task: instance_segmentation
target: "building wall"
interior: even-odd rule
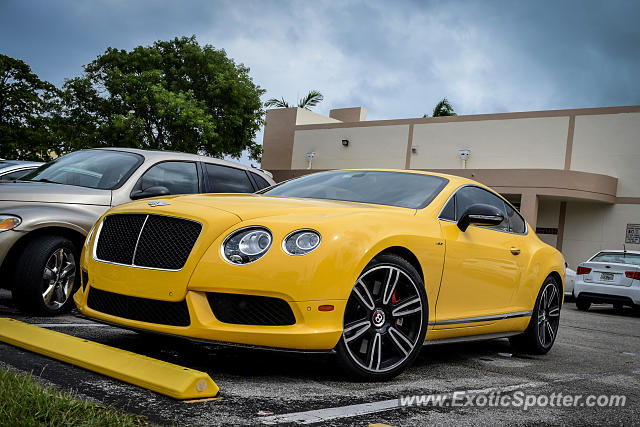
[[[308,165],[306,157],[307,152],[317,152],[313,160],[313,169],[369,168],[394,168],[401,169],[405,168],[408,133],[409,127],[404,125],[396,126],[356,127],[307,130],[299,130],[295,131],[291,169],[306,169]],[[348,147],[342,146],[342,139],[350,140]]]
[[[548,228],[558,228],[559,224],[560,208],[561,200],[551,199],[546,199],[540,198],[538,206],[537,227]],[[550,245],[556,247],[557,243],[557,235],[551,234],[539,234],[538,236],[541,240]]]
[[[539,168],[552,169],[560,169],[564,167],[569,117],[539,118],[438,123],[420,124],[414,125],[412,146],[417,147],[416,153],[411,155],[410,168],[415,169],[436,169],[459,168],[463,165],[458,155],[458,149],[467,149],[471,151],[466,168],[491,169]]]
[[[563,245],[563,252],[570,267],[575,269],[578,263],[584,261],[600,250],[607,249],[623,249],[627,223],[640,223],[640,204],[607,204],[569,201],[567,207]],[[626,244],[628,250],[640,250],[640,245]]]
[[[617,197],[640,197],[640,113],[615,114],[576,116],[571,163],[571,169],[615,176],[619,178]]]

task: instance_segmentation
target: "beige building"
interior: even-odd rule
[[[560,249],[572,268],[601,249],[623,249],[640,249],[640,141],[640,106],[618,107],[409,119],[366,121],[366,110],[360,107],[331,110],[329,117],[298,108],[268,110],[264,134],[262,167],[272,172],[278,181],[320,170],[346,168],[384,168],[429,170],[472,178],[496,189],[518,207],[542,240]],[[468,150],[468,158],[464,159],[464,150]]]

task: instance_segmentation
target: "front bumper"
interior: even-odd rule
[[[8,230],[0,233],[0,266],[3,266],[4,261],[8,254],[11,249],[18,240],[26,234],[20,231],[12,230]],[[9,286],[0,278],[0,288],[3,288]]]
[[[588,299],[598,301],[616,300],[627,299],[634,303],[632,304],[640,305],[640,281],[635,280],[631,286],[620,286],[594,283],[590,283],[579,279],[576,279],[574,287],[574,294],[576,298],[580,298],[581,296]],[[608,297],[615,297],[613,298],[606,298]]]
[[[82,287],[74,296],[74,300],[81,314],[99,321],[120,325],[126,328],[137,329],[207,341],[284,349],[318,351],[330,350],[335,347],[342,334],[342,319],[346,300],[306,301],[287,301],[296,318],[296,324],[288,326],[266,326],[223,323],[214,317],[205,292],[191,291],[186,292],[186,301],[190,318],[190,325],[185,327],[157,324],[123,318],[99,312],[88,307],[87,297],[92,288],[88,287],[83,293]],[[334,305],[334,311],[319,311],[319,305]]]

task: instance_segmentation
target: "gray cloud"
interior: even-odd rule
[[[81,68],[110,46],[127,49],[159,39],[195,34],[200,42],[226,49],[230,56],[250,67],[254,80],[268,91],[265,97],[284,97],[293,101],[311,89],[322,90],[326,100],[317,110],[326,114],[330,108],[363,105],[369,109],[369,118],[376,119],[420,116],[446,95],[461,114],[640,104],[640,25],[640,2],[630,1],[451,1],[447,2],[417,1],[214,1],[133,1],[115,0],[98,2],[9,0],[0,2],[0,49],[4,53],[27,61],[40,76],[59,85],[64,79],[81,73]]]

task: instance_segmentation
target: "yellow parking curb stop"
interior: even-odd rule
[[[49,330],[8,318],[0,318],[0,341],[108,376],[177,399],[204,399],[216,397],[220,389],[208,374],[124,350],[54,331]]]

